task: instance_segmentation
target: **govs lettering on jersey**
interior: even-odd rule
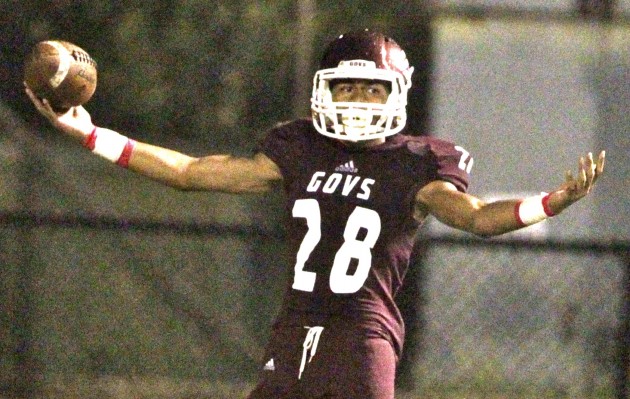
[[[354,193],[357,199],[368,200],[371,193],[370,187],[375,183],[375,180],[370,178],[364,178],[354,175],[346,175],[339,173],[333,173],[326,177],[326,172],[319,171],[314,173],[306,189],[307,192],[316,192],[320,191],[327,194],[334,194],[339,188],[342,196],[348,196]]]

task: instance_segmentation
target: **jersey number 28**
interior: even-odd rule
[[[371,250],[375,245],[381,230],[381,221],[378,213],[369,209],[357,206],[348,218],[343,235],[344,242],[337,252],[335,256],[330,275],[330,287],[333,292],[342,294],[353,293],[359,290],[363,285],[368,276],[371,267],[372,255]],[[308,229],[298,251],[293,284],[292,288],[303,291],[312,292],[314,288],[316,277],[316,273],[303,270],[305,264],[321,238],[321,216],[319,204],[316,199],[300,199],[295,202],[292,212],[293,217],[306,219]],[[349,275],[348,273],[352,259],[357,259],[358,263],[355,273]],[[367,233],[363,240],[358,240],[358,235],[361,228],[365,229]]]

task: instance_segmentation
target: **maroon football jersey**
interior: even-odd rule
[[[421,187],[435,180],[449,181],[462,191],[467,190],[470,156],[465,150],[445,141],[429,137],[416,137],[399,134],[389,137],[384,144],[368,148],[359,148],[318,134],[308,118],[278,125],[270,131],[259,146],[259,150],[275,162],[282,171],[287,198],[287,210],[291,216],[287,230],[290,249],[295,256],[294,268],[277,321],[280,325],[325,326],[328,319],[334,317],[356,322],[364,328],[391,341],[399,355],[404,337],[403,321],[394,299],[401,286],[409,264],[415,234],[420,224],[413,217],[415,195]]]

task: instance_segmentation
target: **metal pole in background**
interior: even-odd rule
[[[408,134],[420,136],[431,134],[431,112],[432,78],[434,57],[433,52],[433,35],[430,15],[424,4],[417,3],[412,9],[410,4],[406,9],[409,14],[400,16],[401,23],[391,29],[391,35],[401,46],[405,51],[414,71],[412,78],[413,84],[408,95],[407,120]],[[421,239],[416,241],[413,257],[403,285],[397,299],[406,328],[407,339],[397,372],[397,387],[403,390],[411,392],[415,390],[417,381],[413,371],[416,364],[420,361],[424,347],[423,332],[425,328],[424,312],[427,274],[429,269],[425,258],[431,244]]]
[[[312,74],[311,70],[313,59],[313,51],[315,31],[315,26],[314,21],[317,7],[314,0],[297,0],[297,12],[298,16],[297,27],[298,36],[296,42],[296,47],[295,87],[293,97],[293,118],[304,117],[304,111],[310,108],[309,101],[312,84]]]
[[[617,110],[626,109],[629,101],[627,76],[628,66],[627,62],[616,60],[610,53],[607,30],[606,26],[614,19],[617,13],[617,0],[576,0],[577,11],[582,19],[596,21],[599,32],[599,58],[594,66],[592,80],[598,100],[598,110],[601,114],[598,130],[597,141],[601,148],[614,150],[618,148],[623,148],[628,122],[627,114],[618,113]],[[630,399],[629,375],[630,371],[630,252],[624,251],[619,253],[619,258],[623,266],[621,307],[619,317],[619,325],[616,336],[614,366],[614,387],[616,399]],[[615,151],[617,156],[615,160],[619,166],[616,172],[623,175],[628,163],[623,160],[628,159],[627,151]],[[618,191],[620,187],[608,185],[604,179],[599,190],[606,194]],[[614,224],[608,228],[626,229],[625,217],[614,217]],[[614,209],[607,209],[603,201],[600,204],[600,215],[615,215],[618,211]]]
[[[615,399],[628,399],[630,396],[630,338],[630,252],[626,252],[620,257],[623,262],[624,267],[623,282],[623,294],[620,317],[620,321],[619,336],[617,340],[618,344],[617,357],[615,363]]]

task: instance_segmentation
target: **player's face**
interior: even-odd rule
[[[388,83],[376,80],[358,79],[339,79],[332,83],[331,93],[333,102],[350,102],[386,104],[390,92],[390,88]],[[343,141],[344,144],[349,146],[364,147],[376,145],[385,142],[384,138],[370,140],[364,140],[355,142],[349,141]]]
[[[390,92],[388,85],[385,83],[380,81],[359,79],[343,79],[335,82],[331,90],[332,98],[334,102],[353,102],[374,103],[378,103],[382,104],[386,103]]]

